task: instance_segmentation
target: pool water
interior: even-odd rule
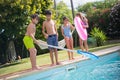
[[[114,53],[106,55],[101,57],[97,60],[87,60],[67,65],[66,66],[53,69],[40,73],[39,72],[34,74],[29,75],[22,77],[20,77],[14,80],[120,80],[120,52],[114,52]]]

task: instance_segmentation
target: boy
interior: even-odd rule
[[[57,30],[55,24],[55,23],[51,18],[52,12],[49,10],[47,10],[45,14],[47,19],[47,20],[43,22],[42,31],[44,35],[47,40],[47,42],[49,45],[58,46],[58,35]],[[48,47],[50,52],[50,56],[52,64],[52,67],[55,63],[54,62],[54,57],[55,55],[56,65],[60,64],[58,62],[58,56],[57,49],[56,48]],[[53,54],[54,51],[54,56]],[[45,31],[46,31],[46,32],[45,33]]]
[[[37,45],[38,41],[38,40],[35,39],[36,27],[35,27],[38,22],[38,20],[39,18],[37,14],[33,14],[31,17],[31,23],[28,25],[27,30],[23,39],[23,41],[26,47],[29,51],[30,55],[30,59],[32,67],[32,70],[38,69],[38,67],[36,65],[36,55],[37,51],[34,45],[34,41]]]

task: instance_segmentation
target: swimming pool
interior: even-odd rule
[[[14,79],[15,80],[120,80],[120,51],[119,51],[112,53],[101,57],[97,60],[87,60],[66,65],[65,66],[56,68],[42,72],[38,72],[30,75],[28,75]]]

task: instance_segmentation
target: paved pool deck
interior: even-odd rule
[[[66,65],[71,64],[75,62],[77,62],[88,59],[89,58],[83,57],[77,57],[73,60],[69,60],[63,61],[60,62],[60,65],[50,66],[52,65],[48,64],[40,66],[41,68],[38,70],[33,70],[29,69],[17,72],[5,75],[1,76],[0,75],[0,80],[12,80],[13,78],[22,76],[34,73],[39,72],[43,72],[48,70],[51,69],[58,67],[60,67]],[[100,50],[93,52],[92,53],[98,56],[106,55],[107,54],[120,50],[120,46],[116,46],[114,47],[113,47],[105,49]]]

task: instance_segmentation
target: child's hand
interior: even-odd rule
[[[45,36],[46,40],[48,38],[48,34],[46,34]]]
[[[83,27],[84,29],[88,28],[88,25],[84,25]]]
[[[86,26],[83,26],[84,29],[86,29]]]
[[[39,44],[39,40],[35,40],[35,43],[38,44]]]

